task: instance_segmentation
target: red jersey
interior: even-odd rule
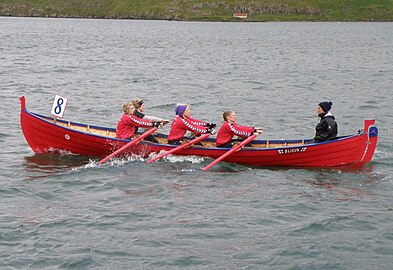
[[[133,136],[135,132],[135,127],[153,127],[153,122],[149,120],[143,120],[133,115],[124,114],[121,118],[117,125],[116,132],[116,137],[124,139]]]
[[[183,118],[179,116],[178,116],[172,121],[170,132],[168,136],[168,140],[179,140],[183,139],[184,135],[188,131],[199,134],[206,133],[208,132],[206,125],[208,124],[206,122],[188,117],[189,118]]]
[[[216,141],[216,146],[222,145],[231,141],[234,135],[245,138],[251,136],[254,132],[254,127],[246,126],[242,126],[235,123],[230,124],[229,122],[225,121],[219,130],[217,134]]]

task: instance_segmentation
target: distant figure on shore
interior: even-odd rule
[[[321,142],[333,140],[337,138],[338,130],[338,126],[335,120],[335,118],[331,113],[330,111],[333,104],[334,103],[325,101],[318,104],[317,109],[317,113],[320,118],[320,121],[316,127],[316,133],[314,138],[314,142]]]
[[[249,137],[255,133],[260,135],[262,132],[262,128],[257,128],[249,126],[242,126],[236,123],[236,113],[232,110],[228,110],[223,113],[223,117],[224,121],[222,125],[217,134],[216,142],[216,146],[220,148],[230,148],[235,144],[232,141],[233,136],[237,136],[243,139]]]

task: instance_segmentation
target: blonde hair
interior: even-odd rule
[[[226,121],[227,121],[227,117],[233,113],[235,112],[232,110],[226,110],[228,111],[224,111],[223,115],[223,119]]]
[[[128,102],[128,103],[123,104],[123,112],[127,114],[130,114],[132,112],[133,108],[132,106],[133,106],[132,104]]]

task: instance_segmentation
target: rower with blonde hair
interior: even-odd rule
[[[117,138],[126,139],[132,139],[132,137],[135,133],[135,129],[138,127],[143,127],[148,128],[157,127],[161,126],[159,122],[155,122],[148,120],[144,120],[140,118],[133,115],[134,109],[132,105],[132,103],[125,103],[123,106],[123,111],[124,113],[117,125],[116,132],[116,136]]]
[[[237,136],[243,139],[249,137],[255,133],[260,135],[262,132],[262,128],[257,128],[249,126],[242,126],[236,123],[237,116],[234,110],[228,110],[223,113],[223,117],[224,121],[222,125],[217,134],[216,142],[216,146],[222,148],[230,148],[235,144],[232,140],[233,136]]]

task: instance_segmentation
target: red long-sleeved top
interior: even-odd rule
[[[116,137],[124,139],[133,136],[135,132],[135,127],[153,127],[153,122],[149,120],[144,120],[133,115],[124,114],[119,121],[117,125],[116,132]]]
[[[254,127],[246,126],[242,126],[235,123],[230,124],[229,122],[225,121],[219,130],[217,134],[216,141],[216,146],[222,145],[231,141],[234,135],[245,138],[250,136],[252,135],[254,131]]]
[[[203,121],[191,118],[192,117],[183,118],[179,116],[178,116],[172,121],[170,132],[168,136],[168,140],[179,140],[183,139],[184,136],[187,131],[190,131],[194,133],[200,134],[207,133],[208,131],[207,126],[206,128],[207,123]]]

